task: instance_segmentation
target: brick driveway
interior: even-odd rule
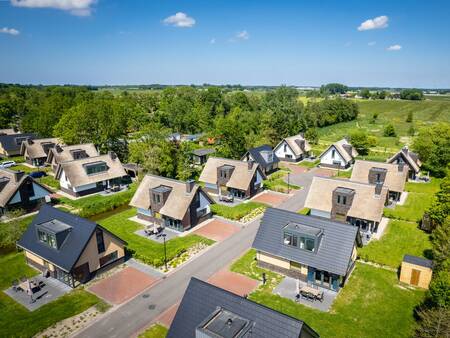
[[[104,279],[90,287],[89,290],[112,304],[120,304],[132,298],[156,282],[158,278],[151,277],[147,274],[131,267],[127,267],[111,276]]]
[[[264,203],[272,206],[276,206],[280,204],[289,198],[290,196],[286,194],[279,193],[268,191],[266,191],[251,199],[253,200],[252,201]]]
[[[195,234],[211,239],[215,241],[222,241],[229,237],[240,230],[239,227],[231,223],[216,219],[213,219],[212,221],[198,229],[192,232]]]
[[[224,289],[241,296],[247,295],[251,293],[260,283],[256,280],[252,279],[243,275],[226,270],[221,270],[216,273],[208,279],[208,282],[214,285]]]
[[[159,323],[168,328],[170,327],[173,320],[179,307],[180,303],[173,304],[170,308],[165,311],[155,319],[155,322]]]
[[[330,169],[324,168],[317,168],[314,170],[314,174],[317,176],[329,177],[333,177],[333,176],[337,175],[337,170]]]

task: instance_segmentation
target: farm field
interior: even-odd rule
[[[321,148],[325,145],[338,140],[349,135],[350,132],[357,129],[362,129],[366,131],[371,135],[377,137],[378,142],[377,146],[371,149],[371,156],[374,151],[385,158],[399,149],[402,144],[409,143],[411,139],[409,131],[412,124],[417,131],[421,126],[428,125],[432,123],[443,122],[450,122],[450,100],[446,100],[439,98],[434,100],[416,101],[411,101],[401,100],[396,101],[380,100],[356,100],[360,110],[358,118],[354,121],[346,122],[320,128],[318,130]],[[397,137],[383,137],[383,129],[388,123],[392,123],[397,133]],[[406,122],[409,113],[413,113],[413,123]],[[378,114],[374,123],[372,120],[374,112]]]

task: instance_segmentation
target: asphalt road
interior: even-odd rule
[[[135,298],[107,314],[82,331],[77,333],[74,337],[129,337],[135,334],[150,323],[160,314],[179,301],[183,295],[191,277],[194,276],[205,281],[216,272],[227,266],[232,261],[237,258],[250,248],[257,231],[260,222],[259,219],[254,221],[241,230],[222,242],[215,245],[210,248],[205,252],[149,289],[143,292]]]
[[[146,327],[162,313],[181,299],[192,276],[206,280],[218,271],[224,268],[250,248],[261,220],[257,219],[238,232],[222,242],[216,244],[196,258],[131,300],[107,313],[82,331],[77,332],[74,337],[106,337],[110,338],[117,337],[128,337],[136,335],[139,331]],[[297,211],[303,207],[314,173],[314,169],[310,172],[291,176],[291,182],[304,187],[278,207],[286,210]]]

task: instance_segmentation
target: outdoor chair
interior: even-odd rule
[[[19,284],[17,280],[13,280],[12,285],[12,287],[13,291],[18,292],[19,290],[18,286]]]

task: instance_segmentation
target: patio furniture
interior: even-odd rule
[[[303,286],[300,290],[300,295],[311,301],[318,300],[323,301],[323,291],[321,291],[317,288],[306,285],[307,286]]]
[[[13,290],[16,292],[20,291],[18,288],[19,284],[20,283],[16,280],[13,280],[12,285]]]

